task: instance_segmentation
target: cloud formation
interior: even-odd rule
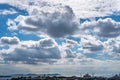
[[[4,15],[15,14],[18,12],[13,9],[9,9],[11,10],[0,10],[0,15]]]
[[[104,48],[103,44],[99,39],[98,41],[95,37],[88,35],[89,36],[82,37],[80,43],[82,46],[83,50],[85,50],[87,54],[87,52],[90,53],[88,52],[93,52],[102,51]]]
[[[116,39],[118,38],[114,39],[110,39],[104,43],[105,46],[107,51],[109,52],[107,53],[115,59],[120,59],[120,39]]]
[[[44,0],[44,1],[56,4],[60,4],[69,5],[73,10],[76,16],[80,18],[88,18],[92,17],[105,16],[113,14],[115,12],[119,12],[120,11],[119,6],[120,1],[118,0],[106,0],[108,1],[104,0],[85,0],[87,1],[83,0],[78,0],[80,1],[76,0],[65,0],[67,1],[63,0],[56,0],[58,1],[50,0]]]
[[[44,39],[42,40],[34,42],[36,41],[29,41],[21,42],[19,45],[21,46],[14,48],[14,50],[9,52],[3,53],[2,52],[2,57],[5,62],[8,63],[12,63],[10,62],[17,63],[31,64],[46,63],[53,63],[57,61],[57,59],[60,59],[61,58],[61,54],[59,49],[54,41],[55,40],[49,39]]]
[[[94,33],[96,36],[96,34],[101,37],[105,37],[109,38],[116,37],[120,36],[120,22],[117,22],[111,19],[111,18],[108,18],[104,19],[100,19],[97,21],[88,22],[84,22],[81,26],[81,30],[82,29],[87,33],[91,33],[91,31],[93,35]]]
[[[20,42],[18,38],[16,37],[1,37],[0,42],[1,44],[8,45],[15,45],[19,43]]]
[[[61,4],[70,6],[73,10],[73,11],[77,17],[82,18],[98,17],[99,16],[107,16],[113,14],[115,13],[113,12],[119,12],[120,10],[119,6],[120,2],[119,0],[106,0],[108,1],[104,0],[89,0],[83,1],[85,0],[78,0],[80,1],[76,0],[65,0],[67,1],[63,0],[56,0],[58,1],[50,0],[39,0],[41,1],[37,0],[31,0],[33,1],[25,0],[26,1],[22,0],[20,1],[8,0],[10,1],[4,0],[5,1],[1,0],[0,3],[8,3],[19,8],[27,10],[29,13],[33,7],[37,7],[38,6],[42,7],[46,5],[50,5],[53,4],[53,5],[57,4]]]
[[[58,9],[52,12],[44,12],[44,10],[39,12],[40,13],[35,13],[38,15],[32,15],[23,17],[22,20],[19,21],[18,28],[18,29],[23,32],[20,33],[34,33],[40,36],[40,35],[44,35],[42,34],[47,35],[53,37],[63,37],[74,34],[78,29],[79,25],[79,23],[75,17],[75,16],[72,10],[69,6],[62,6],[58,5],[60,6],[51,6],[54,7],[58,8]],[[18,15],[18,17],[17,20],[19,17]]]

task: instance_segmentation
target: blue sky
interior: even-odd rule
[[[0,68],[0,74],[11,74],[11,70],[15,73],[59,73],[63,75],[76,75],[88,73],[94,73],[97,75],[109,75],[117,73],[120,73],[119,66],[120,68],[120,13],[119,15],[120,10],[119,6],[120,0],[113,1],[115,0],[92,0],[94,1],[89,0],[83,1],[85,0],[68,0],[64,2],[64,0],[56,0],[58,1],[50,0],[52,1],[46,0],[42,1],[36,0],[31,1],[27,0],[16,1],[12,0],[8,1],[4,0],[5,1],[0,1]]]

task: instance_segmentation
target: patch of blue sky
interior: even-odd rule
[[[17,31],[12,33],[12,32],[11,32],[7,29],[8,27],[6,23],[8,19],[14,19],[19,15],[24,15],[24,16],[28,15],[27,11],[19,9],[15,7],[8,4],[0,4],[0,10],[8,10],[13,9],[18,13],[4,15],[2,13],[0,16],[0,37],[5,36],[12,36],[13,34],[13,33],[17,33],[18,35]],[[28,40],[30,38],[34,36],[32,34],[31,37],[29,37],[29,34],[28,36]],[[23,36],[22,34],[21,36]],[[19,36],[20,36],[20,35],[19,34]],[[24,38],[23,37],[23,39],[24,39]],[[36,38],[35,37],[35,39],[36,39]]]
[[[62,45],[63,41],[65,44],[66,40],[65,39],[57,38],[55,38],[55,41],[59,44],[57,45]],[[67,39],[73,40],[77,42],[81,41],[80,40],[80,38],[71,36],[68,36]]]
[[[104,37],[100,37],[99,40],[103,42],[107,41],[108,39]]]
[[[0,4],[0,10],[5,10],[3,9],[7,10],[14,9],[17,13],[14,14],[0,15],[0,37],[5,36],[13,37],[14,36],[19,37],[20,40],[37,40],[42,39],[34,34],[20,34],[18,30],[12,31],[12,32],[7,29],[8,27],[6,24],[7,20],[10,19],[15,19],[18,15],[22,15],[27,16],[28,15],[27,11],[19,9],[15,7],[8,4]]]
[[[19,13],[24,15],[28,15],[27,11],[20,9],[11,5],[7,4],[0,4],[0,10],[8,10],[13,9]]]
[[[80,24],[81,24],[86,21],[91,21],[91,19],[89,18],[80,18]]]
[[[84,54],[86,57],[95,59],[102,60],[107,58],[103,58],[105,57],[100,55],[102,53],[96,52],[92,53],[94,52],[90,53],[84,53]]]
[[[77,53],[81,53],[81,52],[77,50],[81,47],[77,45],[76,45],[72,48],[71,49],[71,50]]]
[[[63,41],[65,43],[67,41],[63,40],[65,39],[55,38],[55,42],[56,41],[58,45],[62,45]]]
[[[108,16],[100,17],[96,17],[95,20],[99,20],[101,18],[101,19],[110,18],[116,21],[116,22],[120,22],[120,15],[113,15],[115,14]]]
[[[96,53],[84,53],[85,56],[90,58],[94,58],[98,57],[98,53],[94,52]]]
[[[68,36],[67,39],[73,40],[77,42],[80,42],[80,38],[78,37]]]
[[[10,5],[5,3],[1,4],[0,5],[0,9],[6,9],[15,8],[16,10],[16,7]]]
[[[86,57],[95,59],[102,60],[116,60],[115,57],[114,59],[112,55],[111,57],[108,53],[104,52],[91,52],[89,53],[84,53],[84,54]]]
[[[20,38],[19,39],[24,41],[31,40],[37,41],[41,39],[41,37],[37,36],[34,34],[19,34],[16,36]]]
[[[90,21],[89,22],[93,20],[97,21],[97,20],[101,19],[110,18],[116,21],[116,22],[120,22],[120,14],[115,15],[117,14],[112,14],[112,15],[100,17],[90,18],[80,18],[80,22],[81,24],[86,21]]]
[[[11,32],[7,29],[8,26],[6,24],[7,20],[10,19],[15,19],[13,18],[17,17],[18,14],[14,15],[16,14],[13,14],[9,15],[0,15],[0,37],[3,36],[7,36],[8,33],[10,36]]]

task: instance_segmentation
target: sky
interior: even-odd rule
[[[22,74],[33,73],[37,74],[46,73],[57,73],[68,76],[75,75],[85,74],[87,73],[99,75],[110,75],[120,73],[120,29],[120,0],[31,0],[33,1],[27,0],[0,0],[0,75],[13,74]]]

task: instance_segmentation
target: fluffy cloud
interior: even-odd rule
[[[15,14],[18,12],[13,9],[9,9],[11,10],[0,10],[0,15],[4,15]]]
[[[0,3],[9,3],[11,1],[13,0],[8,1],[6,0],[1,0]]]
[[[0,42],[2,46],[2,44],[7,45],[14,45],[19,43],[19,39],[16,37],[1,37]]]
[[[33,8],[34,5],[34,7],[39,6],[44,7],[42,6],[53,4],[53,5],[56,4],[61,4],[70,6],[73,10],[73,11],[77,17],[82,18],[86,18],[90,17],[88,18],[92,17],[105,16],[113,14],[115,12],[119,12],[120,10],[119,6],[120,2],[119,0],[106,0],[108,1],[104,0],[89,0],[83,1],[85,0],[78,0],[80,1],[76,0],[65,0],[67,1],[63,0],[56,0],[58,1],[50,0],[39,0],[41,1],[37,0],[31,0],[33,1],[26,0],[16,1],[12,0],[6,1],[8,0],[4,0],[0,1],[0,3],[8,3],[19,8],[24,9],[31,13],[31,9]],[[36,10],[37,12],[37,9]]]
[[[114,58],[115,59],[120,59],[120,39],[110,39],[104,43],[105,47],[106,47],[106,51],[108,51],[108,54]]]
[[[61,45],[64,46],[65,49],[65,47],[69,49],[69,48],[73,48],[77,45],[79,45],[76,41],[68,39],[66,39],[66,42]]]
[[[58,1],[50,0],[46,0],[42,1],[44,0],[38,1],[36,0],[37,3],[33,2],[35,5],[39,5],[39,4],[43,6],[43,5],[48,4],[46,5],[53,4],[62,4],[70,6],[73,10],[73,11],[77,17],[82,18],[88,18],[92,17],[105,16],[113,14],[115,12],[119,12],[120,10],[119,5],[120,1],[118,0],[106,0],[108,1],[104,0],[85,0],[87,1],[83,0],[78,0],[80,1],[76,0],[65,0],[67,1],[63,0],[56,0]],[[45,2],[42,4],[40,3]]]
[[[78,0],[80,1],[76,0],[65,0],[67,1],[63,0],[56,0],[58,1],[50,0],[45,0],[48,2],[57,3],[55,4],[61,3],[62,4],[69,5],[73,10],[77,17],[78,16],[80,18],[88,18],[92,17],[105,16],[113,14],[115,12],[119,12],[120,10],[119,5],[120,1],[118,0],[106,0],[108,1],[104,0]]]
[[[7,63],[15,62],[19,63],[30,64],[45,63],[52,63],[58,61],[56,60],[61,58],[61,54],[59,49],[55,43],[54,40],[50,39],[44,39],[42,40],[34,42],[36,41],[30,41],[24,42],[24,41],[19,44],[21,46],[14,48],[14,50],[10,52],[2,53],[3,62],[4,61]],[[46,45],[47,44],[49,45]]]
[[[76,51],[75,50],[71,50],[80,44],[76,42],[76,41],[68,39],[65,39],[65,42],[61,43],[63,44],[59,46],[59,47],[61,51],[63,59],[64,58],[77,58],[78,56]]]
[[[40,11],[39,9],[39,13],[36,13],[36,15],[32,15],[23,17],[23,19],[19,21],[18,28],[18,29],[22,31],[21,33],[34,33],[38,35],[48,35],[52,37],[63,37],[74,34],[78,29],[79,24],[79,20],[77,21],[74,14],[72,10],[69,6],[64,6],[64,7],[60,5],[58,6],[53,6],[51,7],[55,7],[57,10],[50,12],[44,12],[44,10]],[[19,19],[18,17],[16,20]]]
[[[103,37],[111,38],[112,37],[116,37],[120,35],[120,23],[115,21],[110,18],[105,18],[107,19],[99,19],[98,21],[88,22],[84,22],[81,26],[81,30],[82,28],[85,32],[90,34],[91,32],[98,35],[98,36]]]
[[[87,36],[82,37],[80,43],[82,46],[83,50],[87,51],[88,52],[101,51],[104,49],[103,43],[99,40],[98,40],[94,37],[89,35]]]
[[[8,28],[10,31],[15,30],[17,30],[17,27],[15,21],[14,21],[10,19],[8,19],[7,24],[9,27]]]

